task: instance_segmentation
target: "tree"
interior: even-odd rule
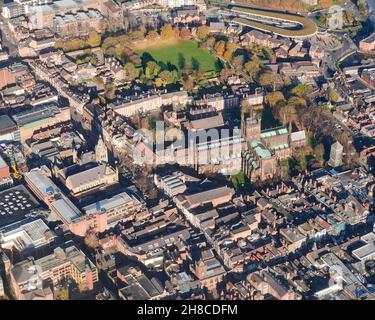
[[[146,63],[145,75],[147,79],[152,79],[158,75],[161,69],[161,67],[154,61],[150,61]]]
[[[98,59],[97,55],[93,54],[93,55],[89,57],[89,62],[94,65],[97,65],[98,63]]]
[[[69,292],[68,288],[61,288],[58,293],[57,299],[60,300],[69,300]]]
[[[161,29],[161,30],[160,34],[162,39],[170,39],[175,37],[175,31],[172,27],[171,24],[165,24]]]
[[[302,98],[308,97],[307,96],[309,93],[310,89],[308,85],[303,83],[299,84],[291,90],[292,94]]]
[[[273,89],[276,90],[280,89],[283,85],[283,82],[279,74],[274,73],[270,70],[265,69],[260,71],[260,73],[258,73],[258,77],[257,81],[260,85],[264,87],[268,87]]]
[[[303,107],[307,106],[307,103],[305,99],[297,96],[293,96],[288,99],[288,105],[296,107]]]
[[[244,63],[245,59],[243,55],[238,55],[234,57],[232,61],[233,67],[237,70],[242,70]]]
[[[328,98],[331,102],[336,103],[340,100],[340,96],[339,95],[336,91],[331,88],[329,88],[328,91]]]
[[[316,145],[314,149],[314,153],[315,157],[321,160],[325,159],[324,158],[324,151],[325,153],[324,145],[320,143],[321,144]]]
[[[261,86],[266,87],[268,87],[272,85],[272,81],[273,74],[271,72],[265,71],[267,72],[261,71],[259,75],[258,73],[258,82]]]
[[[289,87],[292,83],[292,81],[289,75],[284,75],[284,85],[285,87]]]
[[[162,87],[164,84],[162,79],[158,77],[158,78],[155,79],[154,83],[156,87]]]
[[[306,170],[307,168],[307,166],[308,162],[305,154],[302,154],[302,155],[298,157],[298,163],[299,171],[301,171],[301,172]]]
[[[226,45],[226,50],[223,55],[224,58],[228,61],[232,60],[233,56],[233,55],[238,48],[238,47],[235,43],[231,42],[228,42]]]
[[[198,60],[196,58],[192,57],[191,60],[191,66],[193,71],[198,72],[200,69],[200,64]]]
[[[104,88],[104,83],[103,79],[99,76],[95,76],[93,79],[93,80],[95,83],[97,87],[97,88],[102,89]]]
[[[236,43],[232,42],[228,42],[226,45],[226,50],[228,50],[232,52],[233,53],[238,49],[238,45]]]
[[[146,38],[146,39],[153,40],[157,39],[159,36],[158,32],[155,30],[151,30],[147,33]]]
[[[137,54],[133,52],[132,52],[127,55],[128,61],[134,64],[134,65],[138,65],[142,63],[142,58]]]
[[[184,40],[190,39],[191,37],[191,33],[189,29],[185,27],[186,28],[182,28],[180,32],[180,38]]]
[[[226,81],[227,81],[229,77],[230,77],[234,74],[234,70],[233,70],[230,68],[223,68],[220,73],[220,77],[221,81],[225,82]]]
[[[184,70],[186,65],[186,60],[183,54],[182,53],[178,53],[178,66],[180,70]]]
[[[94,230],[89,230],[86,234],[84,238],[84,242],[86,246],[87,246],[91,249],[96,249],[99,245],[99,240]]]
[[[116,88],[114,84],[115,83],[110,82],[105,85],[105,97],[109,99],[113,99],[115,95]]]
[[[205,42],[206,47],[210,48],[214,48],[214,47],[216,43],[216,39],[214,37],[210,36],[210,38],[209,36]]]
[[[193,90],[194,86],[193,82],[189,76],[190,75],[184,75],[181,80],[184,90],[189,91],[187,92],[191,92]]]
[[[139,77],[139,69],[138,69],[130,62],[129,62],[124,65],[124,69],[126,73],[126,75],[129,80],[133,80]]]
[[[174,38],[178,39],[179,37],[180,39],[180,31],[178,27],[174,27],[176,28],[173,28],[174,34]]]
[[[98,47],[101,43],[101,38],[100,34],[99,34],[95,31],[90,31],[88,35],[88,37],[87,42],[90,47]]]
[[[254,80],[259,71],[260,71],[261,63],[257,56],[253,56],[244,66],[246,72],[248,73],[252,80]]]
[[[146,30],[136,30],[128,34],[129,37],[131,41],[144,40],[145,33],[143,32]]]
[[[154,58],[147,52],[144,52],[143,54],[142,52],[141,61],[143,69],[146,69],[147,63],[151,61],[152,61],[156,62]]]
[[[203,26],[198,27],[197,32],[197,36],[200,40],[204,40],[208,37],[209,33],[209,27],[205,25],[201,25]]]
[[[221,40],[216,43],[214,48],[215,48],[216,53],[221,56],[223,56],[225,49],[225,42],[222,40]]]
[[[225,51],[223,56],[225,60],[229,61],[232,60],[233,52],[229,50],[227,50]]]
[[[54,47],[57,48],[61,48],[61,50],[64,46],[64,41],[61,39],[57,40],[56,39]]]
[[[175,72],[166,70],[163,71],[159,73],[158,79],[161,79],[162,85],[167,86],[165,85],[171,84],[175,82],[175,78],[176,78]]]
[[[223,70],[224,65],[222,61],[218,58],[217,58],[215,62],[215,71],[218,72],[216,73],[221,72],[222,68]]]
[[[85,48],[86,44],[86,41],[83,39],[75,38],[70,40],[57,43],[55,46],[62,46],[58,48],[60,48],[65,51],[72,51]]]
[[[277,106],[280,102],[285,101],[285,98],[282,92],[278,91],[276,91],[274,92],[268,93],[266,97],[269,105],[273,108]]]

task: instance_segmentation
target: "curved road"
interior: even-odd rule
[[[249,7],[232,6],[228,8],[233,12],[242,15],[248,16],[247,18],[243,18],[239,17],[233,19],[234,22],[267,32],[271,32],[278,35],[286,37],[301,38],[309,37],[314,35],[317,31],[317,27],[313,20],[303,16],[273,11],[249,8]],[[271,19],[277,21],[285,22],[289,23],[293,23],[300,26],[301,28],[297,30],[285,29],[269,25],[258,21],[253,21],[259,19],[259,18],[264,20]]]

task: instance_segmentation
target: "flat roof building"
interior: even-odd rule
[[[184,195],[180,196],[178,201],[186,208],[194,208],[207,203],[212,203],[214,206],[229,201],[235,193],[233,189],[226,186],[215,188],[212,189],[192,194]]]
[[[18,128],[15,122],[7,115],[0,115],[0,143],[8,142],[13,141],[19,141],[20,139]]]
[[[22,219],[33,210],[39,207],[39,204],[30,192],[22,185],[18,185],[11,188],[9,188],[0,192],[0,227],[8,225],[18,221]]]
[[[375,259],[375,234],[372,232],[361,237],[361,241],[363,242],[363,246],[360,247],[354,250],[353,249],[352,255],[359,260],[362,261],[372,260]]]
[[[367,293],[368,291],[360,279],[351,271],[348,268],[334,253],[327,253],[320,258],[328,268],[333,271],[337,273],[336,277],[336,281],[341,281],[343,285],[343,290],[350,296],[354,299],[356,299]]]
[[[160,178],[160,180],[158,180],[155,176],[155,181],[158,187],[164,190],[164,191],[168,196],[173,197],[181,193],[185,192],[186,188],[187,188],[185,184],[181,179],[180,177],[173,175],[168,175]]]
[[[31,137],[35,130],[54,125],[60,122],[64,122],[70,120],[70,109],[67,107],[62,108],[55,103],[50,103],[48,104],[43,104],[35,106],[32,109],[20,112],[12,116],[13,120],[18,124],[20,135],[20,140],[24,141]]]
[[[36,195],[40,199],[48,205],[52,212],[54,212],[65,224],[69,225],[81,217],[81,213],[79,210],[63,193],[54,183],[50,178],[44,175],[40,169],[38,170],[33,170],[25,174],[25,180],[29,187]]]
[[[107,215],[107,219],[108,227],[114,226],[119,222],[130,219],[138,212],[146,210],[144,203],[139,200],[136,196],[130,193],[122,192],[117,194],[112,197],[96,202],[82,208],[83,212],[87,215],[91,215],[97,213],[104,213]]]
[[[27,258],[29,256],[40,257],[44,254],[47,254],[56,236],[41,219],[27,218],[25,219],[11,224],[4,227],[0,228],[1,244],[0,242],[2,248],[13,252],[13,259],[20,260]]]
[[[70,241],[53,250],[55,251],[51,254],[36,260],[30,259],[25,260],[16,264],[11,268],[10,275],[11,280],[10,284],[15,293],[17,299],[24,300],[25,296],[28,292],[47,288],[57,284],[61,280],[65,278],[71,278],[82,288],[88,290],[92,290],[98,281],[98,272],[95,266],[83,252],[77,248],[73,242]]]

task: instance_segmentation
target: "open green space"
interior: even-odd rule
[[[174,43],[151,48],[138,51],[137,52],[141,57],[145,54],[149,54],[154,60],[158,62],[162,62],[167,65],[170,64],[174,65],[178,70],[185,68],[182,66],[188,67],[192,69],[199,69],[206,72],[216,70],[215,65],[216,59],[207,49],[203,48],[199,48],[197,42],[190,40],[186,41],[177,41]]]

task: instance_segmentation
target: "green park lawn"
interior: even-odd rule
[[[173,64],[176,68],[180,70],[182,65],[181,61],[184,61],[184,65],[194,69],[194,64],[198,63],[200,69],[206,72],[215,70],[215,65],[216,59],[207,49],[203,48],[199,48],[197,42],[191,40],[181,41],[183,40],[170,44],[162,45],[159,47],[154,47],[154,46],[150,49],[145,49],[137,51],[137,52],[141,57],[145,52],[151,55],[155,61],[160,62]]]

